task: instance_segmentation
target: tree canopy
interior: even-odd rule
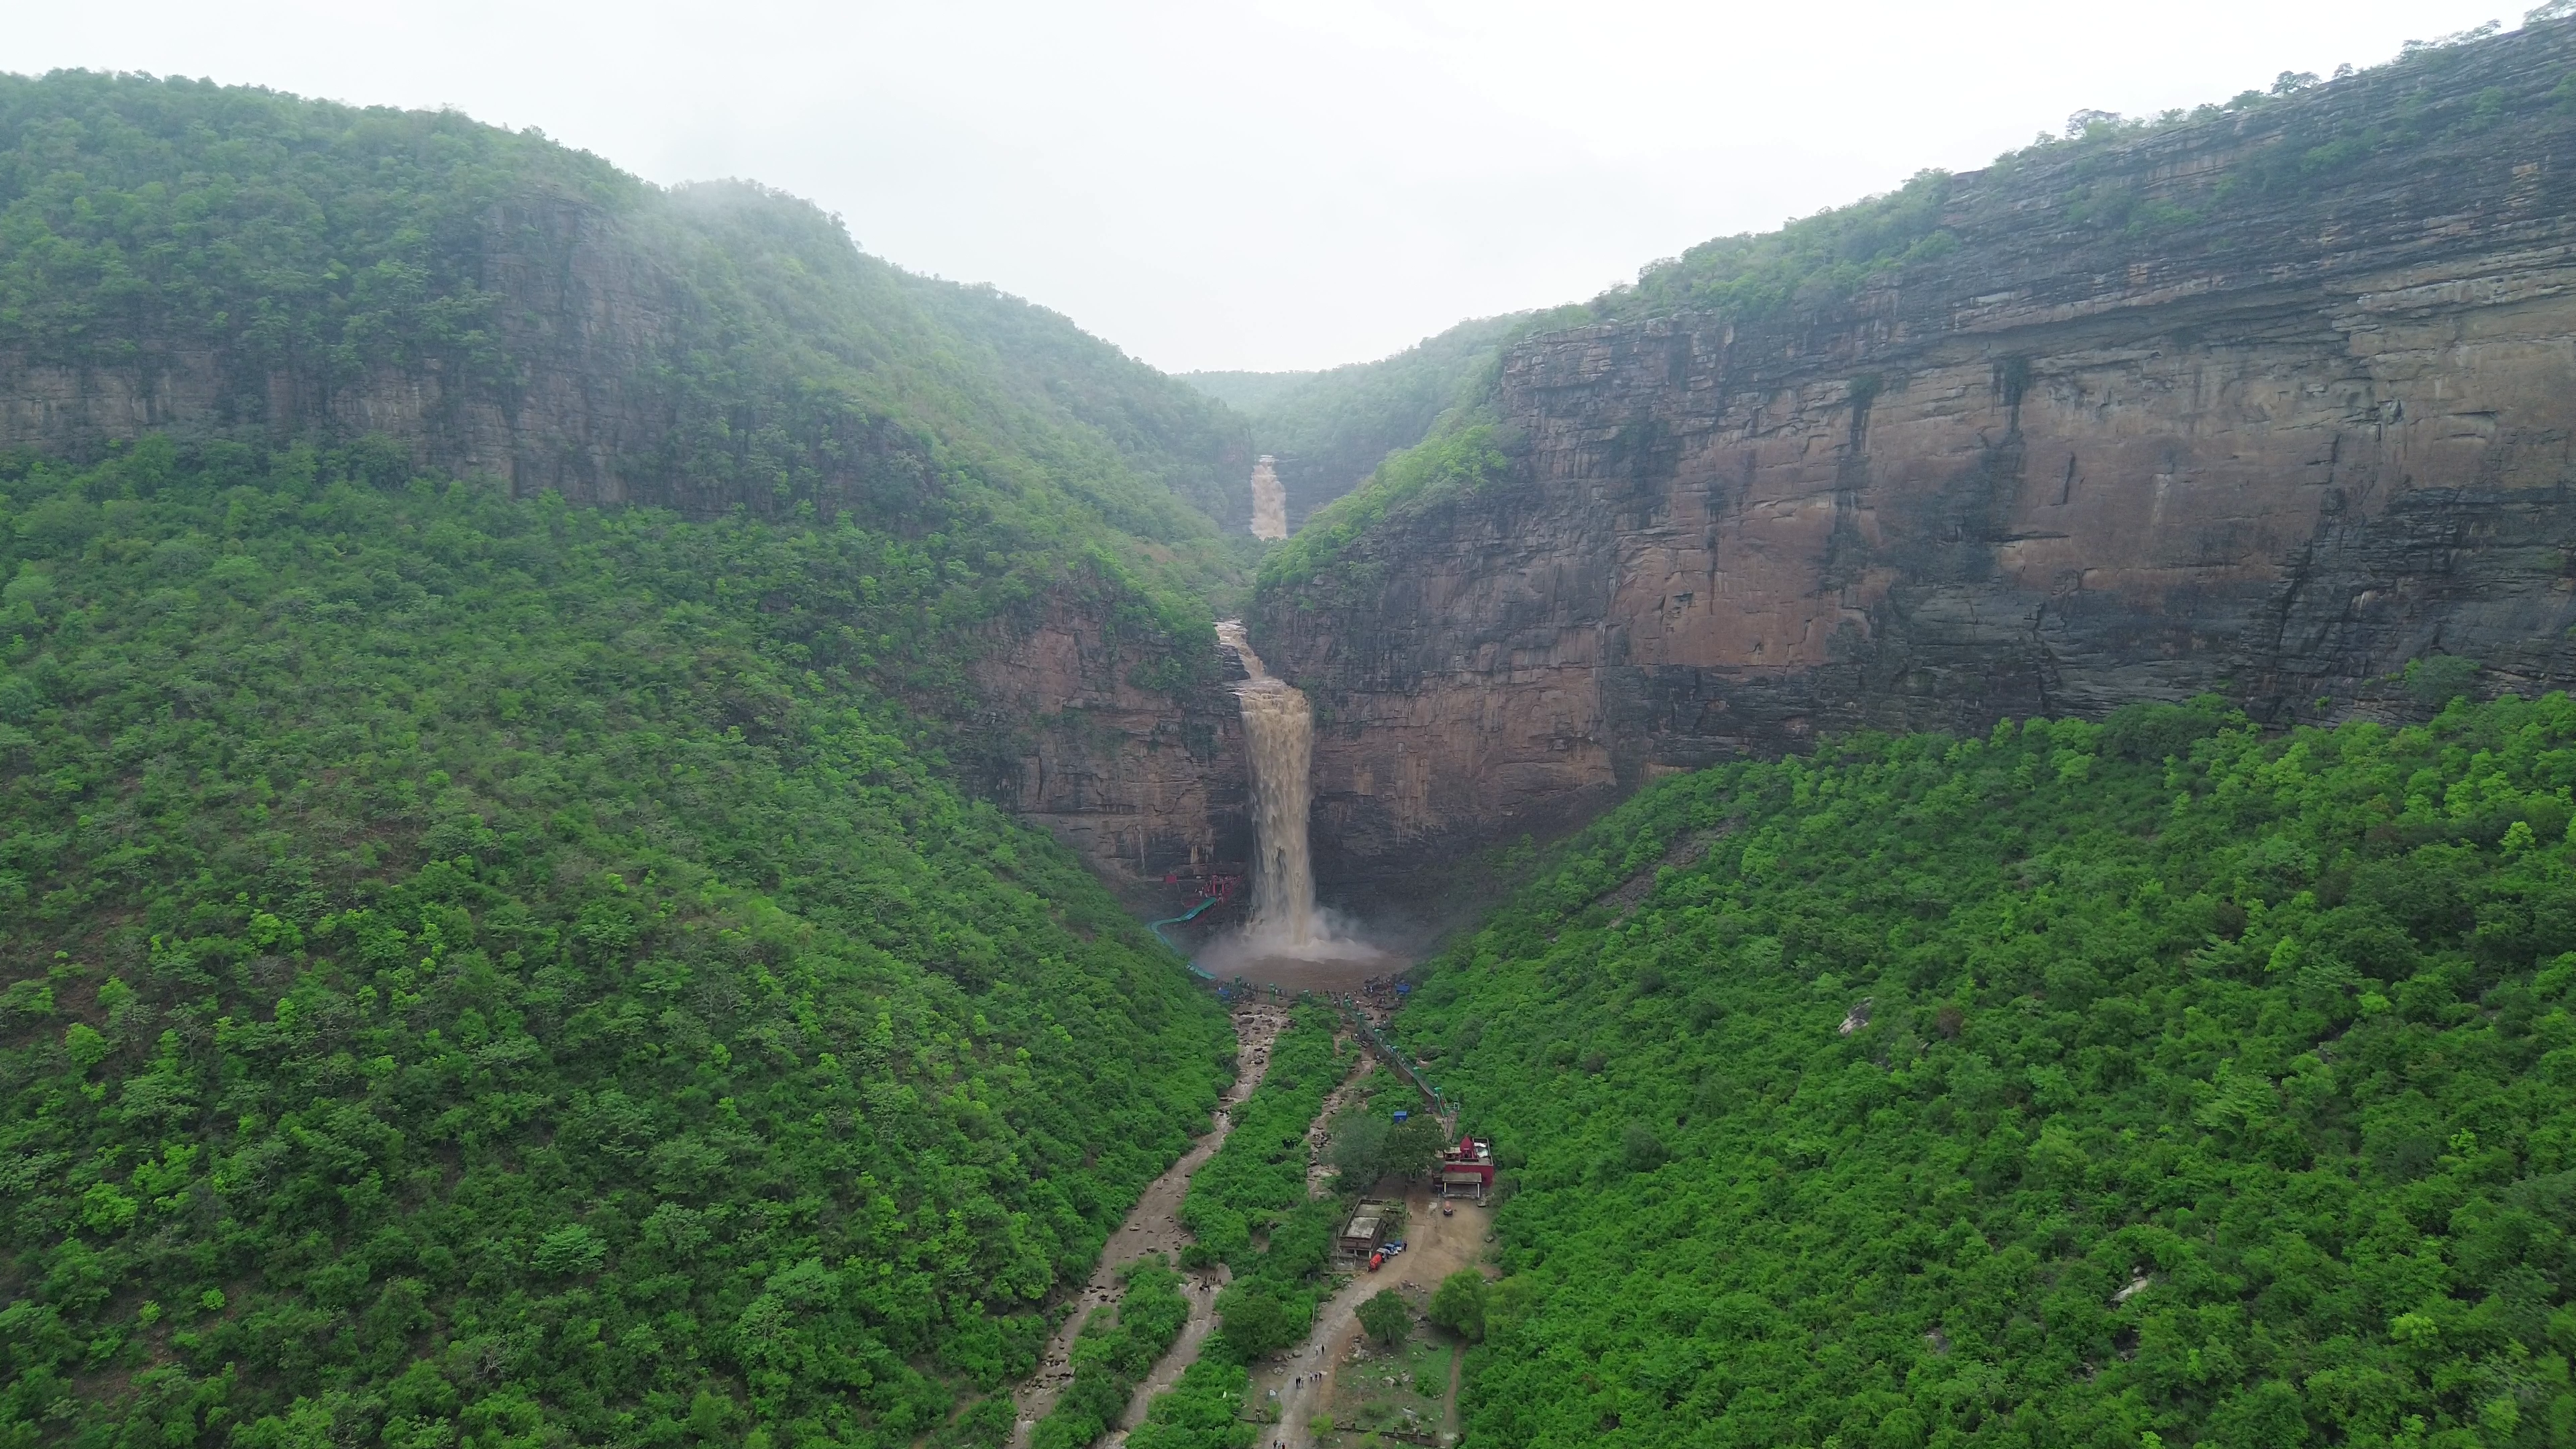
[[[1583,834],[1504,910],[1432,962],[1398,1025],[1412,1043],[1445,1047],[1444,1072],[1507,1169],[1498,1221],[1503,1269],[1469,1365],[1468,1433],[1485,1445],[1719,1445],[2560,1444],[2575,1429],[2576,1269],[2576,700],[2454,702],[2431,723],[2260,733],[2216,704],[2135,707],[2108,720],[2004,723],[1987,738],[1848,738],[1803,759],[1731,765],[1660,783]]]
[[[403,472],[382,450],[176,448],[156,440],[87,470],[17,459],[0,468],[0,726],[4,995],[0,995],[0,1435],[13,1443],[662,1443],[692,1439],[909,1444],[1035,1361],[1050,1293],[1083,1275],[1123,1210],[1204,1121],[1233,1054],[1224,1019],[1061,847],[951,786],[934,732],[887,701],[885,683],[935,683],[943,598],[961,562],[846,519],[831,527],[584,510]]]
[[[1401,1294],[1389,1289],[1382,1290],[1361,1303],[1356,1310],[1357,1319],[1365,1332],[1382,1343],[1391,1345],[1404,1337],[1412,1326],[1413,1310]]]

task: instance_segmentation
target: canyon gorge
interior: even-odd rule
[[[2575,667],[2566,475],[2576,416],[2576,122],[2562,84],[2576,67],[2576,26],[2556,20],[2204,118],[2018,153],[1985,172],[1917,179],[1911,253],[1752,312],[1644,290],[1539,318],[1466,324],[1402,356],[1401,385],[1311,374],[1377,401],[1360,423],[1300,423],[1306,458],[1256,459],[1243,422],[1042,311],[994,293],[909,277],[857,253],[811,209],[750,187],[654,194],[566,167],[460,212],[450,266],[488,329],[478,345],[431,332],[371,351],[296,345],[140,304],[119,347],[37,339],[0,350],[0,445],[84,458],[156,429],[184,437],[380,436],[427,465],[581,503],[663,505],[688,516],[861,513],[937,529],[940,431],[975,404],[912,413],[872,382],[825,401],[761,379],[808,365],[864,379],[909,331],[969,334],[1010,406],[1082,431],[1099,462],[1152,478],[1228,533],[1272,536],[1320,517],[1374,453],[1443,417],[1484,427],[1496,467],[1404,503],[1258,588],[1244,615],[1251,645],[1315,704],[1315,872],[1325,894],[1381,888],[1430,853],[1558,832],[1659,774],[1863,727],[1982,730],[1996,719],[2221,692],[2271,723],[2402,712],[2406,662],[2440,654],[2477,666],[2482,690],[2549,688]],[[1108,589],[1069,578],[978,629],[964,688],[913,701],[951,724],[975,788],[1057,834],[1139,904],[1175,869],[1248,860],[1251,792],[1230,656],[1195,629],[1140,627]],[[726,337],[702,299],[707,257],[751,244],[838,279],[828,346],[771,358]],[[675,359],[716,347],[742,360],[731,397],[673,385]],[[757,274],[735,292],[784,316],[794,305]]]
[[[1584,303],[1467,321],[1382,359],[1312,372],[1163,374],[1043,307],[871,258],[834,213],[749,182],[659,187],[529,129],[131,72],[0,73],[0,1127],[0,1442],[834,1449],[1459,1449],[2576,1445],[2576,318],[2576,0],[2531,15],[2151,121],[2078,111],[2060,136],[1761,233],[1711,239]]]

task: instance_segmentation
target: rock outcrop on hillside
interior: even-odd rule
[[[430,355],[355,369],[326,356],[280,357],[219,331],[137,324],[112,360],[19,347],[0,352],[0,445],[81,459],[148,432],[280,439],[377,434],[399,443],[422,466],[457,475],[497,478],[524,496],[552,489],[582,504],[642,502],[708,515],[732,500],[699,494],[662,464],[676,409],[654,384],[660,363],[685,340],[673,276],[638,245],[631,213],[587,199],[525,196],[494,210],[476,247],[478,288],[506,300],[491,311],[498,352],[512,360],[507,383],[455,357]],[[921,466],[896,429],[864,442],[848,469],[848,487],[891,466]]]
[[[499,480],[521,497],[552,490],[581,505],[647,504],[705,518],[736,509],[779,517],[802,505],[899,524],[906,504],[932,505],[947,472],[1006,471],[1025,446],[1068,475],[1122,468],[1159,484],[1224,528],[1249,525],[1247,427],[1056,314],[992,291],[910,275],[856,250],[837,222],[803,202],[743,183],[713,183],[660,193],[612,175],[580,187],[540,174],[500,187],[474,215],[452,218],[411,306],[378,305],[356,337],[340,343],[302,314],[359,311],[366,295],[275,299],[302,327],[205,311],[186,284],[149,277],[130,289],[146,300],[105,297],[97,276],[65,282],[50,311],[99,313],[80,328],[0,328],[0,446],[83,460],[147,432],[272,442],[382,435],[432,471]],[[356,241],[334,268],[417,269],[417,259]],[[1006,439],[1000,448],[970,446],[979,427]],[[213,223],[198,244],[231,240]]]
[[[1345,886],[1421,861],[1426,845],[1511,838],[1578,818],[1658,771],[1800,748],[1820,732],[1866,727],[1982,730],[1998,717],[2104,712],[2128,701],[2222,691],[2274,723],[2382,710],[2406,661],[2437,652],[2477,660],[2485,690],[2555,688],[2576,675],[2576,506],[2569,497],[2576,382],[2576,23],[2548,22],[2228,114],[2107,143],[2067,143],[1952,182],[1939,219],[1955,248],[1747,321],[1684,312],[1605,323],[1528,341],[1509,352],[1493,408],[1510,462],[1499,478],[1401,509],[1296,588],[1267,589],[1252,624],[1263,657],[1317,700],[1318,871]]]

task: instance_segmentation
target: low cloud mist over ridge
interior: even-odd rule
[[[365,10],[301,0],[209,7],[142,1],[20,15],[0,43],[0,69],[30,72],[73,66],[199,75],[363,103],[457,107],[492,122],[537,127],[661,183],[726,174],[755,177],[840,211],[863,247],[914,270],[991,283],[1040,301],[1166,370],[1316,367],[1388,354],[1461,318],[1582,298],[1708,236],[1756,229],[1894,185],[1921,167],[1973,168],[2081,107],[2140,113],[2222,99],[2279,73],[2382,61],[2403,44],[2517,13],[2463,0],[2321,6],[2183,0],[2151,11],[2076,11],[2030,3],[1944,7],[1481,3],[750,5],[730,7],[469,3]]]

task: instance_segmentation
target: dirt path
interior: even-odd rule
[[[1453,1202],[1454,1216],[1443,1216],[1429,1186],[1418,1185],[1407,1195],[1406,1251],[1377,1273],[1362,1272],[1318,1308],[1314,1330],[1285,1362],[1265,1366],[1254,1374],[1250,1399],[1259,1404],[1275,1391],[1282,1411],[1281,1423],[1264,1432],[1261,1443],[1278,1442],[1290,1449],[1313,1449],[1310,1419],[1331,1402],[1334,1375],[1350,1361],[1361,1336],[1355,1313],[1360,1303],[1385,1288],[1402,1292],[1420,1314],[1441,1280],[1456,1271],[1481,1265],[1491,1228],[1491,1208],[1466,1202]],[[1448,1413],[1454,1414],[1455,1384],[1453,1373]]]
[[[1350,1074],[1326,1098],[1305,1135],[1310,1162],[1307,1171],[1307,1192],[1310,1199],[1329,1196],[1335,1174],[1326,1160],[1325,1152],[1331,1119],[1355,1098],[1374,1067],[1374,1060],[1362,1049]],[[1339,1041],[1350,1042],[1346,1031]]]
[[[1444,1410],[1441,1426],[1442,1443],[1448,1444],[1456,1443],[1461,1433],[1460,1393],[1462,1384],[1464,1349],[1453,1349],[1450,1360],[1450,1369],[1444,1400]]]
[[[1099,1449],[1123,1449],[1128,1434],[1143,1423],[1153,1398],[1175,1386],[1183,1374],[1195,1363],[1215,1324],[1214,1305],[1216,1293],[1212,1290],[1191,1299],[1191,1318],[1182,1336],[1139,1385],[1117,1430],[1103,1439]],[[1322,1196],[1321,1184],[1330,1178],[1310,1161],[1319,1155],[1326,1134],[1324,1126],[1366,1075],[1370,1063],[1363,1054],[1355,1063],[1352,1072],[1326,1099],[1306,1137],[1309,1151],[1308,1188],[1310,1196]],[[1211,1271],[1222,1275],[1226,1270],[1221,1266]]]
[[[1180,1337],[1135,1390],[1118,1426],[1100,1441],[1099,1449],[1121,1449],[1130,1433],[1143,1422],[1152,1398],[1173,1388],[1190,1366],[1194,1364],[1217,1323],[1213,1306],[1227,1270],[1221,1265],[1209,1271],[1217,1277],[1195,1281],[1190,1303],[1190,1317]]]
[[[1071,1380],[1070,1349],[1085,1319],[1096,1308],[1117,1301],[1117,1270],[1136,1260],[1160,1252],[1176,1260],[1189,1235],[1176,1223],[1177,1211],[1192,1174],[1219,1149],[1232,1126],[1231,1109],[1249,1097],[1266,1074],[1272,1044],[1290,1021],[1285,1008],[1253,1007],[1236,1013],[1234,1024],[1239,1044],[1239,1074],[1213,1115],[1213,1128],[1149,1186],[1117,1232],[1112,1234],[1082,1295],[1051,1340],[1038,1368],[1015,1393],[1018,1414],[1013,1443],[1025,1447],[1033,1430]],[[1166,1364],[1185,1355],[1192,1361],[1213,1320],[1213,1304],[1225,1270],[1220,1267],[1186,1277],[1183,1287],[1192,1309],[1189,1323]]]

